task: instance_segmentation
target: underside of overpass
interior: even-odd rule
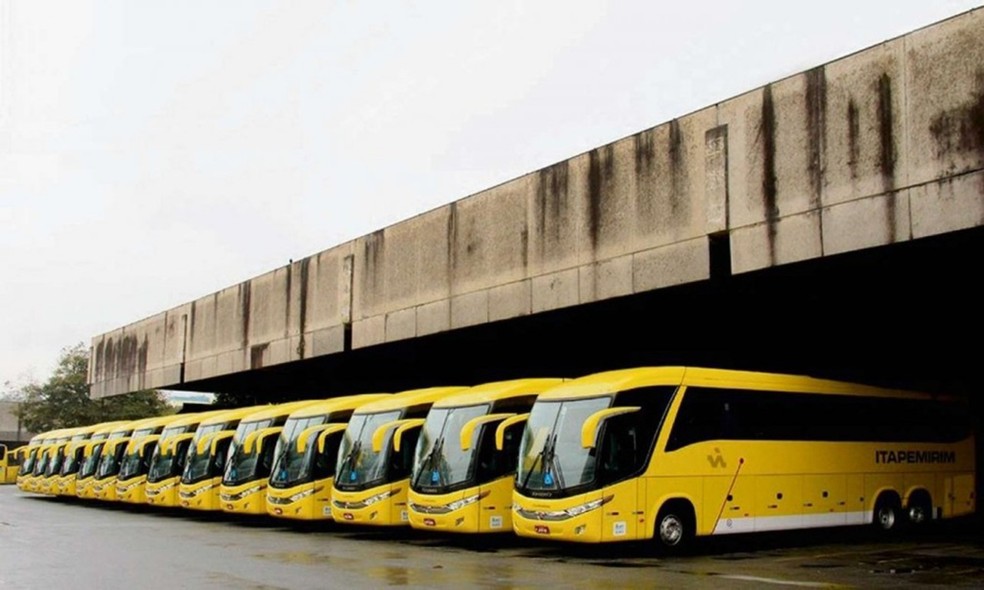
[[[984,296],[979,274],[984,250],[984,227],[735,275],[730,275],[728,241],[712,242],[712,276],[711,280],[345,352],[181,385],[181,389],[230,392],[248,403],[452,384],[470,384],[528,376],[579,376],[598,371],[633,366],[679,364],[777,371],[960,394],[976,399],[982,390],[979,336],[984,330],[980,309]]]

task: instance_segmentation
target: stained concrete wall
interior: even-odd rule
[[[580,155],[94,339],[91,381],[96,396],[180,383],[415,337],[709,278],[709,237],[729,237],[732,272],[737,273],[984,225],[984,10],[976,10],[758,89]]]
[[[0,442],[8,444],[13,448],[18,442],[22,442],[26,443],[35,433],[30,432],[21,426],[17,415],[18,403],[10,401],[0,401]]]

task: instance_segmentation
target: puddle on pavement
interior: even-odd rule
[[[287,564],[302,565],[325,565],[329,560],[329,556],[325,555],[299,551],[297,552],[290,552],[268,553],[255,554],[255,557]]]

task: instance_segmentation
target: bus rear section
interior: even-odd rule
[[[26,447],[9,448],[5,445],[0,444],[0,484],[15,484],[17,476],[22,460],[23,451]]]
[[[363,404],[387,398],[391,394],[363,394],[330,399],[292,412],[279,435],[274,451],[274,460],[268,483],[266,503],[267,514],[274,517],[301,520],[330,520],[333,481],[340,442],[352,413]]]
[[[695,536],[866,524],[886,529],[974,512],[974,437],[959,399],[795,376],[694,368],[672,367],[617,371],[588,376],[556,387],[538,397],[524,431],[514,497],[514,530],[521,536],[583,542],[604,542],[654,538],[666,549],[678,548]]]
[[[340,444],[331,507],[332,518],[338,522],[379,526],[409,526],[409,517],[407,505],[409,482],[416,442],[428,411],[437,400],[465,391],[465,387],[438,387],[400,392],[385,399],[360,406],[351,417]]]
[[[512,497],[517,456],[524,423],[538,394],[561,383],[562,379],[521,379],[480,385],[435,402],[428,414],[417,443],[408,494],[409,521],[413,528],[460,533],[512,533]]]
[[[219,494],[220,508],[227,512],[245,514],[265,514],[268,481],[274,458],[274,450],[279,436],[291,412],[317,404],[320,400],[306,400],[279,404],[244,417],[230,443],[229,457],[224,471]]]
[[[211,511],[220,510],[219,499],[219,489],[227,460],[231,441],[242,418],[268,406],[254,406],[229,410],[201,422],[189,444],[178,488],[177,501],[180,507],[195,510]]]

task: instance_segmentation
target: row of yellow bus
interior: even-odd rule
[[[157,418],[53,431],[36,436],[23,451],[17,484],[23,491],[196,510],[218,510],[283,518],[470,533],[514,532],[522,536],[585,542],[655,539],[666,548],[680,547],[693,537],[770,530],[869,524],[886,529],[975,512],[975,437],[965,407],[955,398],[797,376],[687,367],[655,367],[604,372],[576,379],[526,379],[463,387],[441,387],[386,394],[369,394]]]

